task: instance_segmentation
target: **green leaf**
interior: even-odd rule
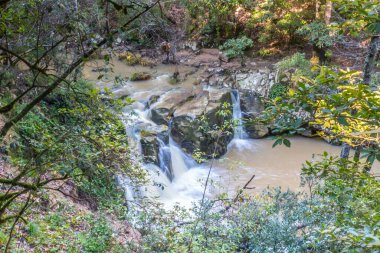
[[[346,118],[342,116],[338,116],[337,120],[339,124],[346,126],[350,125],[349,124],[346,119]]]
[[[285,139],[284,138],[283,143],[286,147],[290,147],[291,146],[291,142],[287,139]]]
[[[276,147],[277,145],[281,145],[283,140],[281,139],[277,139],[272,146],[272,148]]]
[[[373,164],[373,163],[375,160],[376,156],[373,154],[372,154],[368,156],[367,161],[368,163]]]

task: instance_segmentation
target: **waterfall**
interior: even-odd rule
[[[247,135],[244,129],[242,119],[242,115],[240,103],[240,98],[239,91],[237,90],[233,90],[232,92],[231,90],[231,94],[233,109],[233,118],[236,123],[237,121],[237,124],[234,129],[234,139],[243,139],[247,137]]]
[[[142,168],[147,172],[151,183],[142,187],[134,187],[128,178],[118,177],[119,184],[124,188],[127,200],[134,200],[139,196],[143,196],[155,198],[159,197],[170,198],[179,190],[173,190],[174,185],[178,189],[178,184],[182,184],[183,178],[181,178],[184,174],[197,165],[191,156],[187,155],[170,136],[171,129],[171,125],[170,123],[166,138],[169,140],[165,141],[165,136],[161,134],[157,134],[158,150],[158,166],[151,163],[141,164]],[[158,127],[154,122],[150,120],[149,114],[149,110],[145,110],[141,103],[137,102],[136,104],[126,108],[126,116],[128,115],[129,121],[124,121],[130,144],[134,149],[138,156],[142,156],[142,150],[140,140],[141,139],[140,132],[144,129],[154,129]]]
[[[171,157],[171,164],[174,178],[177,178],[184,174],[184,173],[196,164],[194,160],[189,156],[185,154],[182,150],[175,142],[170,136],[169,139],[169,145]]]
[[[160,138],[158,138],[159,146],[159,166],[162,172],[164,172],[170,181],[172,181],[174,177],[172,168],[173,168],[172,164],[171,151],[170,146],[166,145],[162,139]]]

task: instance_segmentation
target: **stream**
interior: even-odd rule
[[[259,139],[248,139],[243,127],[237,127],[234,131],[234,137],[228,146],[227,153],[213,163],[211,173],[211,182],[206,193],[206,197],[210,198],[224,192],[234,195],[237,189],[241,188],[254,175],[256,176],[249,186],[255,188],[247,191],[252,194],[256,194],[268,187],[279,187],[283,189],[302,190],[300,186],[300,169],[305,161],[319,159],[318,155],[326,151],[334,155],[339,155],[340,147],[330,145],[323,141],[304,137],[291,137],[291,148],[280,146],[272,149],[273,140],[269,138]],[[129,138],[140,155],[141,153],[140,138],[140,126],[147,125],[154,127],[158,127],[150,118],[150,112],[145,106],[148,99],[153,95],[159,95],[171,89],[178,87],[192,90],[197,77],[197,70],[186,66],[177,67],[165,65],[160,65],[154,68],[153,79],[146,81],[139,81],[135,82],[127,81],[115,86],[113,79],[117,76],[127,76],[134,72],[143,71],[153,73],[149,67],[130,67],[117,60],[112,62],[114,69],[98,81],[99,73],[93,72],[94,67],[98,67],[102,63],[93,61],[84,68],[84,78],[97,83],[98,87],[102,88],[106,87],[112,89],[116,96],[128,96],[135,100],[134,104],[125,109],[125,114],[130,120],[125,123]],[[185,207],[190,207],[193,202],[201,199],[211,161],[200,164],[196,163],[189,155],[185,153],[170,136],[167,144],[159,139],[159,166],[149,163],[142,165],[148,171],[153,183],[139,189],[137,194],[153,198],[158,198],[167,207],[173,207],[176,203]],[[233,118],[238,121],[242,116],[239,99],[239,93],[233,90],[231,94],[233,106]],[[187,76],[185,80],[175,85],[169,83],[170,75],[175,69],[179,71],[181,76]],[[119,178],[119,182],[127,188],[127,199],[131,200],[135,197],[129,185],[128,179]]]

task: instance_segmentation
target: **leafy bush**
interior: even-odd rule
[[[273,55],[274,53],[271,49],[263,48],[262,48],[258,51],[258,55],[262,57],[267,57]]]
[[[309,42],[316,46],[320,48],[328,48],[334,45],[334,44],[338,38],[339,37],[335,36],[332,30],[328,28],[325,24],[317,21],[312,22],[312,23],[305,25],[297,30],[297,34],[306,36],[309,40]]]
[[[311,62],[305,58],[305,54],[303,53],[298,53],[298,52],[293,55],[282,60],[276,64],[276,68],[278,69],[278,74],[280,81],[284,76],[289,75],[291,75],[289,79],[289,82],[293,77],[293,81],[298,79],[298,78],[302,76],[307,77],[312,77],[313,75]]]
[[[268,97],[273,100],[274,99],[278,97],[281,97],[287,94],[288,89],[287,85],[281,84],[282,83],[278,83],[276,84],[275,84],[270,88]]]
[[[100,219],[90,220],[91,227],[89,233],[84,234],[82,240],[82,252],[87,253],[99,253],[106,252],[111,246],[112,233],[112,229],[108,226],[108,222],[103,218],[98,218]]]
[[[241,59],[244,55],[244,51],[248,49],[253,47],[253,41],[245,36],[244,36],[237,39],[230,39],[225,42],[220,48],[220,50],[223,50],[227,58],[229,59],[237,57],[241,57]]]

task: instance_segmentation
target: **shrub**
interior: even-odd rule
[[[312,77],[313,73],[311,69],[312,67],[310,61],[305,58],[305,54],[303,53],[295,53],[293,56],[285,58],[276,64],[276,68],[278,69],[278,75],[280,79],[281,80],[284,75],[291,75],[290,78],[296,79],[300,77],[301,76],[308,77]]]
[[[112,233],[112,229],[109,227],[108,223],[105,218],[100,218],[98,219],[90,220],[91,227],[89,233],[83,235],[82,240],[82,252],[89,253],[99,253],[106,252],[111,246]]]
[[[140,54],[138,54],[130,52],[124,52],[119,54],[118,58],[125,63],[130,66],[136,65],[149,66],[153,65],[153,62],[151,62],[145,59],[144,60]]]
[[[243,58],[244,54],[244,51],[248,49],[253,47],[253,41],[245,36],[244,36],[237,39],[230,39],[225,42],[220,48],[220,50],[223,50],[227,58],[230,59],[237,57],[239,57]]]
[[[270,88],[268,97],[273,100],[274,99],[278,97],[282,97],[287,94],[288,88],[285,84],[280,83],[276,83],[278,84],[275,84]]]
[[[309,42],[316,46],[320,48],[328,48],[334,45],[335,41],[339,38],[335,36],[331,29],[330,29],[323,23],[316,21],[309,24],[303,26],[296,31],[300,35],[306,36],[309,40]]]

